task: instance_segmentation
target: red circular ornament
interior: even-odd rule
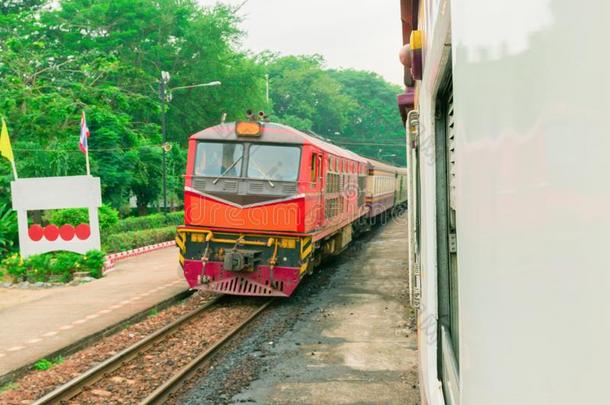
[[[89,225],[87,224],[80,224],[76,227],[75,231],[76,235],[80,240],[84,240],[88,238],[89,238],[90,234],[91,234]]]
[[[44,237],[49,241],[54,241],[58,238],[59,234],[59,229],[56,225],[50,224],[52,225],[47,225],[44,229]]]
[[[36,224],[31,226],[28,230],[28,234],[31,240],[36,242],[41,240],[43,236],[44,233],[43,228],[41,225]]]
[[[75,234],[75,230],[73,226],[69,224],[65,224],[60,227],[59,232],[62,239],[66,241],[69,241],[73,239]]]

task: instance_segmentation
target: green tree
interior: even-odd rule
[[[400,87],[387,82],[378,74],[371,72],[351,70],[329,70],[330,76],[341,83],[344,93],[357,102],[358,107],[348,112],[349,118],[340,135],[334,138],[335,142],[342,144],[360,154],[399,165],[406,165],[406,145],[405,130],[396,103],[397,94],[403,92]]]
[[[305,131],[312,131],[337,144],[364,156],[400,165],[406,165],[406,152],[404,131],[396,104],[396,95],[400,92],[400,88],[387,82],[375,73],[351,70],[329,70],[324,68],[324,60],[320,55],[278,57],[272,54],[266,53],[259,56],[261,64],[265,65],[270,75],[273,115],[283,123]]]
[[[171,174],[168,178],[171,193],[181,195],[186,143],[189,135],[218,122],[223,112],[227,112],[230,120],[241,117],[246,109],[264,105],[264,68],[245,53],[236,50],[242,35],[237,27],[238,21],[231,9],[223,6],[203,9],[195,0],[61,0],[52,8],[39,8],[40,1],[7,2],[0,11],[0,113],[8,119],[19,173],[22,177],[84,174],[84,156],[78,149],[80,111],[86,110],[91,136],[89,141],[92,173],[101,177],[104,201],[117,208],[123,208],[132,194],[142,201],[154,202],[159,198],[160,186],[159,165],[155,157],[161,152],[159,83],[160,71],[166,70],[172,73],[171,87],[203,83],[215,80],[223,81],[222,88],[200,88],[175,93],[168,112],[168,137],[176,145],[169,161]],[[9,175],[11,167],[2,162],[0,166],[0,179]],[[143,154],[151,158],[150,162],[140,162]]]
[[[292,125],[302,130],[311,130],[324,136],[332,136],[335,132],[339,132],[347,124],[349,111],[357,107],[354,100],[343,93],[343,89],[340,83],[332,78],[323,68],[323,60],[320,55],[312,56],[290,56],[277,58],[272,56],[266,61],[270,79],[271,97],[273,101],[273,113],[288,125]]]
[[[162,157],[162,152],[159,148],[153,147],[142,147],[138,151],[135,170],[131,186],[137,198],[138,215],[143,215],[147,214],[149,204],[153,203],[159,195],[161,191],[161,187],[162,169],[161,165]]]

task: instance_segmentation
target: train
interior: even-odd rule
[[[405,121],[409,165],[408,200],[409,264],[411,301],[417,312],[419,371],[422,405],[556,405],[609,403],[607,384],[610,332],[610,308],[607,246],[610,224],[609,141],[606,118],[610,110],[610,83],[604,71],[610,59],[606,50],[610,29],[610,7],[605,0],[592,0],[579,4],[566,0],[495,1],[491,0],[401,0],[406,87],[398,101]]]
[[[176,243],[179,248],[179,263],[190,288],[233,295],[290,297],[304,276],[312,271],[324,257],[341,253],[359,233],[368,231],[373,223],[405,207],[407,199],[407,169],[366,158],[315,136],[281,124],[255,118],[217,125],[192,135],[189,140],[184,193],[185,223],[177,229]]]

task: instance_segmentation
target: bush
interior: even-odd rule
[[[105,260],[105,254],[100,251],[93,250],[88,252],[83,256],[81,258],[79,264],[82,271],[88,271],[91,277],[98,278],[102,278],[102,272]]]
[[[41,255],[38,256],[50,256],[46,274],[47,278],[52,275],[61,282],[69,282],[73,277],[73,273],[77,271],[86,271],[86,269],[81,269],[80,265],[81,255],[76,253],[68,252],[59,252]],[[33,256],[27,260],[29,262],[35,259],[37,256]],[[47,281],[45,280],[35,280],[38,281]]]
[[[26,267],[24,261],[18,253],[15,253],[2,260],[0,264],[6,271],[10,277],[17,281],[25,280],[26,271]]]
[[[167,227],[167,226],[172,225],[176,226],[184,223],[184,212],[180,211],[178,212],[173,212],[166,215],[162,213],[153,214],[140,217],[131,217],[120,220],[120,221],[107,230],[107,234],[112,234],[143,230],[149,230],[155,228]]]
[[[2,261],[1,264],[15,281],[45,282],[52,280],[62,282],[69,282],[73,277],[74,271],[87,271],[92,277],[101,278],[105,257],[104,253],[100,251],[91,251],[84,255],[70,252],[56,252],[32,256],[24,260],[17,254],[12,255]]]
[[[119,233],[108,235],[103,242],[103,250],[108,253],[112,253],[124,251],[158,243],[174,240],[176,233],[176,226],[172,225],[161,228],[150,229],[126,232]]]
[[[53,274],[53,270],[50,265],[53,254],[43,254],[29,257],[24,264],[26,271],[25,277],[27,281],[34,282],[43,282],[48,280],[50,274]],[[68,273],[66,277],[61,277],[61,282],[66,282],[70,280],[70,273]]]
[[[10,204],[0,204],[0,257],[4,256],[7,253],[14,250],[17,246],[18,234],[17,220],[16,213],[11,208]]]
[[[65,209],[53,211],[50,217],[50,222],[58,226],[66,224],[70,224],[75,226],[82,223],[89,223],[89,219],[88,210],[84,208],[78,208],[74,209]],[[106,205],[102,205],[98,210],[100,230],[107,230],[119,222],[118,211]]]

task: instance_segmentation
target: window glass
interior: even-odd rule
[[[248,178],[284,181],[296,181],[298,177],[300,158],[300,148],[291,146],[281,146],[256,144],[250,146],[247,173]]]
[[[317,181],[317,165],[318,155],[314,153],[311,156],[311,169],[310,180],[312,183]]]
[[[202,176],[215,177],[220,176],[235,177],[240,176],[243,158],[243,144],[237,143],[201,142],[197,145],[195,169],[193,173],[197,176]]]

